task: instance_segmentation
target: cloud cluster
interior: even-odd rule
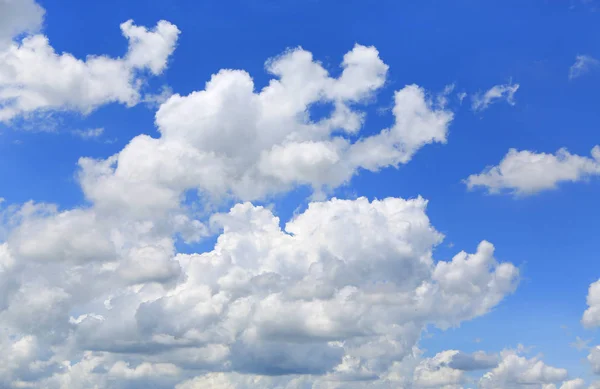
[[[567,371],[523,355],[522,350],[505,350],[497,354],[448,350],[427,358],[419,348],[420,335],[431,325],[444,330],[487,313],[516,289],[520,271],[511,263],[496,260],[494,246],[483,239],[472,253],[461,251],[450,259],[434,258],[434,250],[444,239],[427,218],[425,198],[327,199],[332,190],[349,182],[360,170],[376,171],[405,164],[426,144],[445,143],[453,114],[446,106],[453,85],[436,97],[414,84],[395,90],[391,126],[365,132],[363,106],[373,102],[386,81],[388,69],[376,48],[357,44],[342,59],[340,76],[335,77],[304,48],[291,49],[265,63],[272,80],[259,91],[247,71],[227,69],[215,73],[202,89],[183,96],[165,88],[161,94],[141,96],[144,78],[164,71],[178,39],[179,28],[162,20],[152,30],[127,21],[120,26],[129,46],[124,57],[90,56],[83,60],[53,51],[47,37],[38,34],[45,11],[32,0],[0,0],[0,122],[51,110],[73,110],[86,113],[105,103],[117,102],[130,106],[140,102],[158,105],[155,120],[160,136],[137,135],[119,153],[104,159],[80,158],[77,177],[88,204],[70,209],[47,203],[3,204],[0,200],[0,350],[0,387],[57,389],[126,388],[230,389],[459,388],[581,388],[583,380],[569,380]],[[485,185],[493,191],[508,187],[518,193],[529,193],[596,172],[600,150],[593,149],[594,160],[559,152],[558,156],[511,151],[500,166],[468,179],[469,186]],[[283,222],[269,209],[254,203],[302,186],[311,187],[314,195],[306,210]],[[473,100],[473,109],[481,110],[500,98],[512,103],[518,84],[498,85]],[[179,253],[180,243],[196,243],[211,235],[217,239],[205,252]],[[596,326],[595,299],[591,288],[584,322]],[[102,128],[72,132],[85,139],[102,136]],[[549,168],[556,178],[539,178],[538,170]],[[199,217],[194,208],[213,210],[211,217]],[[327,112],[319,118],[311,115],[316,104]],[[537,176],[535,180],[520,177],[520,173]],[[593,349],[589,362],[598,360]]]
[[[11,21],[16,25],[0,23],[0,90],[0,122],[7,122],[19,116],[28,115],[50,110],[72,110],[86,114],[103,104],[116,102],[131,106],[137,104],[141,99],[140,90],[147,74],[159,75],[166,67],[168,58],[174,50],[179,33],[177,26],[162,20],[152,29],[134,25],[131,20],[120,25],[122,34],[128,41],[128,50],[122,58],[113,58],[106,56],[88,56],[85,60],[79,59],[68,53],[56,53],[46,36],[39,34],[26,34],[22,39],[20,33],[33,31],[40,25],[43,12],[39,6],[32,1],[1,0],[0,5],[0,17]],[[8,44],[2,44],[3,39],[8,40]],[[1,12],[6,7],[6,13]]]
[[[542,191],[556,188],[559,183],[581,181],[589,177],[600,174],[600,146],[595,146],[591,152],[592,158],[571,154],[564,148],[557,151],[556,154],[538,153],[526,150],[521,151],[511,149],[498,165],[486,168],[482,173],[469,176],[465,181],[468,188],[484,187],[491,194],[497,194],[507,191],[515,195],[531,195]]]
[[[384,64],[375,48],[357,45],[343,57],[341,76],[334,78],[304,49],[291,50],[267,62],[267,70],[276,77],[260,91],[256,91],[250,74],[240,70],[222,70],[213,76],[203,89],[184,96],[175,94],[162,104],[156,114],[156,120],[161,136],[157,138],[141,135],[135,138],[119,153],[105,160],[80,159],[80,181],[88,199],[100,207],[126,212],[165,212],[177,207],[183,194],[194,189],[207,201],[220,201],[224,198],[255,200],[303,186],[313,187],[317,197],[347,182],[361,169],[376,171],[382,168],[407,163],[422,146],[435,142],[444,143],[453,114],[431,102],[424,90],[416,85],[409,85],[396,92],[393,111],[395,120],[393,125],[373,135],[360,137],[364,114],[356,110],[356,105],[367,101],[385,82],[388,66]],[[316,104],[328,104],[332,112],[321,119],[310,118],[310,107]]]

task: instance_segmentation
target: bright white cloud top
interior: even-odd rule
[[[49,110],[74,110],[85,114],[104,104],[116,102],[132,107],[141,100],[140,90],[147,73],[158,75],[166,68],[168,59],[175,47],[179,33],[177,27],[167,21],[161,21],[152,29],[134,25],[131,20],[120,25],[124,37],[128,39],[128,50],[123,58],[111,58],[107,56],[89,56],[84,60],[78,59],[68,53],[57,54],[46,36],[38,34],[25,36],[22,40],[12,42],[6,47],[1,45],[2,31],[0,31],[0,121],[6,122],[18,116]],[[26,1],[16,7],[13,3],[19,3],[11,0],[1,0],[0,7],[6,7],[19,16],[28,15],[21,26],[12,27],[9,32],[15,33],[30,30],[34,24],[30,19],[38,13],[20,7],[35,7]],[[9,19],[18,22],[8,13]]]
[[[506,191],[515,195],[531,195],[546,190],[555,189],[561,182],[575,182],[582,181],[592,176],[600,175],[600,146],[595,146],[591,152],[592,157],[585,157],[569,153],[566,149],[560,149],[555,154],[539,153],[526,150],[521,151],[511,149],[498,165],[486,168],[482,173],[469,176],[465,181],[468,188],[472,189],[483,186],[490,194],[498,194]]]

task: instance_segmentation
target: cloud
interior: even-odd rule
[[[591,348],[589,354],[587,358],[591,366],[594,373],[596,374],[600,374],[600,346],[596,346],[592,348]]]
[[[519,84],[514,84],[510,82],[508,84],[496,85],[494,86],[483,94],[479,93],[472,96],[472,109],[475,111],[482,111],[488,108],[490,104],[500,100],[504,100],[511,105],[515,105],[514,96],[519,88]]]
[[[73,129],[72,134],[82,139],[86,140],[98,138],[104,133],[104,128],[100,127],[98,128],[93,128],[82,130],[74,130]]]
[[[546,365],[543,361],[536,357],[528,359],[511,350],[506,350],[501,353],[502,359],[497,367],[493,369],[482,377],[479,383],[479,387],[483,389],[493,389],[498,388],[509,389],[528,388],[534,386],[551,385],[567,379],[568,374],[567,370]]]
[[[570,344],[570,346],[578,350],[579,351],[581,351],[589,348],[589,344],[591,340],[586,340],[582,339],[578,336],[577,336],[575,341]]]
[[[485,187],[490,194],[497,194],[506,191],[515,195],[532,195],[545,190],[555,189],[560,182],[576,182],[584,180],[588,177],[600,174],[600,146],[595,146],[591,152],[592,158],[570,154],[566,149],[560,149],[555,154],[537,153],[525,150],[521,151],[511,148],[499,165],[486,168],[482,173],[471,175],[464,181],[468,188]]]
[[[434,261],[430,253],[443,237],[431,226],[425,212],[427,201],[392,198],[376,201],[362,198],[311,203],[306,211],[288,222],[282,231],[279,221],[269,210],[247,203],[235,205],[230,212],[211,216],[211,225],[224,229],[213,250],[200,254],[174,254],[172,232],[180,228],[176,222],[162,227],[104,215],[94,208],[59,212],[53,207],[29,204],[13,212],[17,224],[2,247],[1,275],[14,281],[3,294],[4,304],[0,319],[12,340],[31,336],[41,350],[33,356],[37,364],[65,363],[72,360],[69,371],[42,373],[47,382],[71,380],[67,377],[93,359],[93,355],[103,356],[91,370],[120,373],[123,379],[132,379],[147,371],[155,372],[173,385],[171,372],[180,369],[179,379],[195,369],[223,370],[258,375],[323,375],[325,380],[370,379],[389,375],[395,361],[409,357],[425,326],[429,324],[444,328],[487,313],[515,288],[519,273],[513,264],[496,262],[491,243],[482,242],[474,254],[458,253],[450,262]]]
[[[14,36],[18,36],[24,33],[36,33],[41,27],[45,11],[42,7],[33,0],[0,0],[0,50],[5,49],[11,42]]]
[[[343,57],[341,76],[333,79],[318,62],[314,61],[311,53],[302,49],[293,49],[274,59],[267,61],[267,70],[275,76],[263,90],[256,91],[250,74],[240,70],[221,70],[211,78],[203,90],[184,96],[175,94],[161,105],[155,118],[161,135],[159,139],[141,135],[135,138],[119,153],[105,160],[81,159],[79,175],[86,197],[100,206],[126,212],[164,212],[176,207],[182,194],[189,189],[198,190],[206,200],[222,201],[226,198],[249,200],[263,199],[302,186],[313,187],[316,198],[347,182],[361,169],[374,171],[407,163],[420,148],[431,143],[445,143],[448,127],[453,117],[452,113],[432,103],[423,89],[415,85],[409,85],[395,92],[394,125],[371,136],[360,137],[364,114],[354,108],[372,100],[375,92],[384,85],[388,67],[383,63],[374,47],[357,45]],[[310,107],[315,104],[329,104],[333,110],[329,116],[316,120],[310,118]]]
[[[600,61],[590,56],[586,55],[578,55],[574,64],[570,67],[569,72],[569,79],[574,79],[579,77],[589,72],[600,65]]]
[[[68,53],[57,54],[46,36],[39,34],[26,34],[23,38],[15,34],[34,30],[32,26],[39,25],[43,13],[38,5],[30,1],[21,2],[9,0],[1,0],[0,7],[6,8],[9,15],[29,15],[26,20],[15,19],[15,23],[19,23],[20,28],[8,26],[9,32],[19,39],[14,40],[5,47],[0,47],[0,122],[8,122],[15,118],[52,110],[71,110],[87,114],[99,106],[107,103],[116,102],[131,106],[137,104],[140,99],[140,90],[147,73],[158,76],[166,67],[168,58],[174,50],[179,32],[176,26],[166,21],[161,21],[152,29],[134,25],[131,20],[121,24],[122,35],[128,40],[128,52],[121,58],[113,58],[106,56],[88,56],[85,60],[79,59]]]
[[[600,326],[600,279],[590,285],[588,292],[587,299],[587,303],[588,307],[584,314],[582,319],[582,323],[585,327],[590,328],[596,327]]]

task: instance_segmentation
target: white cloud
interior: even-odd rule
[[[592,348],[591,348],[589,354],[587,358],[591,366],[594,373],[596,374],[600,374],[600,346],[596,346]]]
[[[587,303],[588,307],[584,314],[582,319],[582,323],[585,327],[590,328],[596,327],[600,326],[600,279],[590,285],[588,292],[587,299]]]
[[[528,359],[514,351],[507,350],[502,353],[502,359],[499,365],[483,376],[479,383],[479,387],[483,389],[513,389],[535,387],[533,386],[551,385],[555,384],[566,379],[568,375],[567,370],[546,365],[543,361],[536,357]]]
[[[519,90],[519,84],[507,83],[509,84],[496,85],[484,93],[483,94],[479,93],[472,96],[472,109],[475,111],[482,111],[488,108],[489,105],[499,100],[504,100],[511,105],[515,105],[514,95]]]
[[[24,33],[36,33],[41,27],[45,10],[33,0],[0,0],[0,50],[8,46],[14,37]]]
[[[566,149],[560,149],[555,154],[537,153],[525,150],[521,151],[511,148],[499,165],[486,168],[482,173],[469,176],[465,181],[469,189],[480,187],[486,188],[490,194],[500,193],[505,190],[516,195],[531,195],[546,190],[555,189],[560,182],[575,182],[584,180],[588,177],[600,174],[600,146],[596,146],[591,150],[592,158],[570,154]]]
[[[452,113],[431,103],[422,88],[411,84],[396,92],[394,109],[395,123],[377,134],[352,140],[360,135],[364,114],[355,110],[358,103],[366,103],[384,83],[388,67],[381,60],[375,48],[357,45],[343,57],[342,74],[337,78],[330,77],[325,69],[305,50],[295,49],[267,62],[267,68],[276,78],[260,91],[255,91],[253,81],[246,72],[238,70],[222,70],[213,76],[204,89],[185,96],[173,95],[157,110],[156,119],[161,135],[158,139],[142,135],[134,138],[123,151],[106,160],[81,159],[80,179],[86,196],[99,206],[130,212],[162,212],[176,207],[185,190],[196,189],[207,199],[220,201],[227,196],[244,200],[260,199],[304,185],[311,186],[318,196],[347,182],[361,169],[376,170],[409,162],[417,151],[426,144],[445,141]],[[310,119],[310,107],[316,103],[331,104],[333,111],[330,116],[317,120]]]
[[[600,61],[588,55],[577,55],[575,63],[570,67],[569,72],[569,79],[573,79],[581,76],[587,73],[600,65]]]
[[[0,322],[11,338],[33,337],[40,350],[34,360],[53,366],[73,361],[69,371],[40,373],[44,382],[64,381],[77,388],[70,375],[88,365],[88,379],[106,377],[99,372],[106,371],[112,379],[133,379],[147,372],[158,374],[172,386],[176,369],[180,380],[188,369],[231,370],[260,376],[286,373],[323,375],[328,383],[379,377],[390,385],[394,363],[410,356],[423,328],[429,323],[444,328],[487,313],[515,288],[518,272],[512,264],[495,262],[492,245],[483,241],[474,254],[459,253],[449,262],[435,262],[430,253],[443,237],[429,224],[423,199],[405,200],[393,198],[371,202],[363,198],[312,203],[281,231],[278,220],[269,210],[246,203],[235,205],[229,213],[213,215],[210,224],[224,228],[213,251],[200,254],[174,254],[171,236],[179,224],[173,222],[168,226],[117,218],[92,209],[58,212],[51,207],[30,204],[14,212],[17,225],[3,246],[3,273],[16,281],[4,294],[6,307],[0,314]],[[83,354],[87,350],[103,356],[93,367]],[[15,376],[14,369],[0,380]],[[424,371],[419,381],[426,380]]]
[[[78,59],[68,53],[57,54],[46,36],[29,34],[0,48],[0,121],[7,122],[16,117],[51,110],[74,110],[86,114],[103,104],[117,102],[130,106],[135,105],[140,99],[140,89],[143,83],[145,71],[158,75],[165,69],[168,59],[175,47],[179,32],[176,26],[166,21],[161,21],[151,30],[135,25],[131,20],[121,24],[122,33],[129,41],[128,51],[123,58],[112,58],[105,56],[89,56],[84,60]],[[26,21],[16,20],[21,28],[7,26],[13,34],[22,31],[31,31],[39,22],[43,13],[38,5],[30,1],[1,0],[0,6],[8,10],[9,15],[29,15]]]
[[[74,130],[73,129],[72,134],[82,139],[86,140],[98,138],[104,133],[104,128],[100,127],[98,128],[92,128],[81,130]]]

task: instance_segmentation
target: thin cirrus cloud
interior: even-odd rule
[[[600,61],[592,56],[586,55],[577,55],[576,58],[575,63],[570,67],[569,72],[569,79],[574,79],[580,77],[596,68],[600,67]]]
[[[600,175],[600,146],[595,146],[591,152],[592,158],[571,154],[565,148],[558,150],[555,154],[539,153],[526,150],[519,151],[511,148],[498,165],[489,167],[480,173],[471,175],[464,181],[469,189],[482,188],[491,194],[509,193],[518,196],[532,195],[542,191],[555,189],[560,183],[581,181],[593,176]]]
[[[519,84],[510,82],[506,84],[496,85],[485,92],[481,92],[473,95],[471,107],[473,111],[477,112],[485,110],[493,103],[504,100],[511,105],[515,105],[516,103],[514,97],[520,86]]]

